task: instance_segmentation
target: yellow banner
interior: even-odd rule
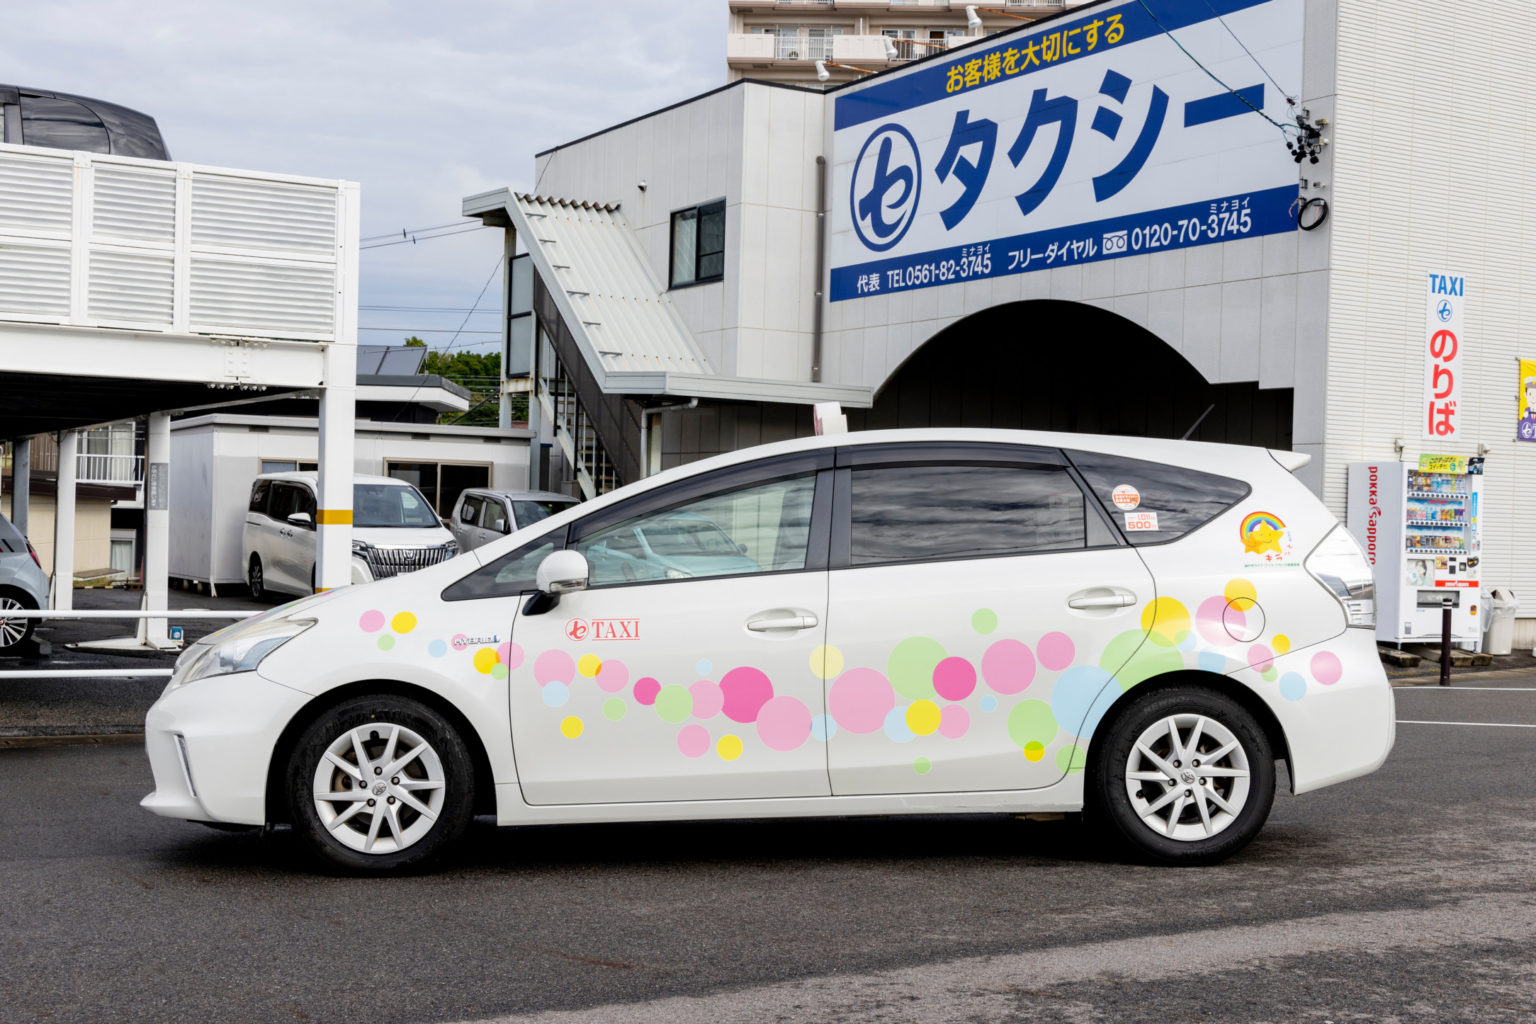
[[[1418,468],[1421,472],[1463,474],[1467,472],[1467,456],[1436,454],[1420,454]]]
[[[1519,416],[1516,435],[1516,440],[1536,442],[1536,360],[1519,359],[1518,363],[1519,367]]]

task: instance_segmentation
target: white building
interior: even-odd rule
[[[1536,274],[1523,249],[1535,216],[1536,66],[1508,42],[1536,31],[1536,6],[1445,7],[1425,0],[1104,0],[825,92],[744,81],[539,154],[537,197],[498,192],[466,198],[464,213],[515,231],[534,270],[512,348],[539,329],[538,410],[575,477],[596,488],[723,450],[812,431],[809,402],[841,401],[852,426],[1000,425],[1196,438],[1292,449],[1312,456],[1301,475],[1342,518],[1349,462],[1439,454],[1486,457],[1481,584],[1510,586],[1536,607],[1536,553],[1526,496],[1536,494],[1536,444],[1516,442],[1517,356],[1536,358]],[[1432,343],[1437,288],[1452,290],[1465,326],[1455,352]],[[1446,373],[1454,373],[1459,402],[1448,421],[1444,406]],[[1520,621],[1516,643],[1536,641],[1536,617]]]
[[[997,0],[990,4],[967,4],[953,0],[728,0],[730,15],[726,50],[729,82],[744,79],[816,85],[819,60],[829,82],[842,83],[969,42],[974,38],[1001,31],[1083,4],[1084,0]]]

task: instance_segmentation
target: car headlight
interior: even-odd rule
[[[1376,624],[1375,591],[1373,569],[1364,551],[1351,533],[1343,525],[1334,528],[1304,562],[1306,570],[1329,590],[1342,605],[1349,627],[1374,629]]]
[[[315,619],[278,619],[252,624],[245,627],[231,627],[228,638],[220,640],[218,633],[209,638],[215,642],[196,645],[183,660],[179,659],[168,690],[208,677],[254,670],[268,654],[315,624]]]
[[[366,541],[358,540],[352,540],[351,545],[352,551],[355,555],[366,556],[373,546]]]

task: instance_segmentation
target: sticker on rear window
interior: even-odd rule
[[[1159,530],[1157,512],[1128,512],[1124,515],[1126,532],[1153,531]]]
[[[1123,511],[1129,512],[1137,508],[1140,503],[1140,494],[1136,487],[1125,483],[1114,488],[1111,494],[1111,499],[1116,506]]]

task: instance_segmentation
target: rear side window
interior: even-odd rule
[[[1141,546],[1177,540],[1219,516],[1251,491],[1247,483],[1241,480],[1167,464],[1096,453],[1070,451],[1066,453],[1084,477],[1093,492],[1130,543]]]
[[[1064,467],[1043,466],[918,464],[853,469],[851,481],[850,565],[855,566],[920,561],[1004,556],[1085,548],[1087,542],[1085,496]]]

